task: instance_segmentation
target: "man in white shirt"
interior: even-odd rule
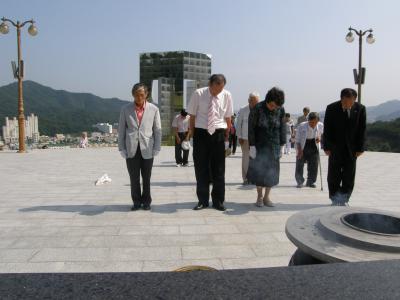
[[[226,84],[226,77],[222,74],[215,74],[210,77],[208,87],[197,89],[193,94],[188,109],[190,116],[190,130],[193,134],[193,156],[196,180],[197,182],[196,191],[198,199],[198,203],[193,209],[200,210],[209,206],[210,182],[212,183],[212,187],[211,196],[214,208],[221,211],[225,210],[224,204],[225,196],[225,149],[229,146],[228,137],[229,131],[231,124],[231,118],[233,114],[233,106],[231,93],[223,88]]]
[[[172,126],[174,130],[175,138],[175,158],[177,167],[184,166],[188,166],[189,149],[186,150],[182,148],[182,142],[189,141],[190,136],[189,125],[190,116],[188,114],[183,108],[180,113],[173,119]],[[181,156],[183,151],[183,157]]]
[[[317,178],[318,168],[319,145],[323,131],[323,123],[319,122],[319,115],[315,111],[308,114],[308,121],[298,125],[296,135],[296,143],[295,141],[297,152],[295,178],[297,183],[297,187],[299,188],[303,187],[304,180],[303,173],[304,165],[307,161],[307,178],[306,187],[316,188],[315,182]]]
[[[248,104],[240,109],[236,123],[236,130],[239,141],[242,151],[242,174],[243,184],[248,185],[247,174],[249,163],[249,153],[248,130],[248,119],[250,111],[259,101],[260,96],[258,92],[253,92],[249,94]]]

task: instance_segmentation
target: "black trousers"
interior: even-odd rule
[[[330,199],[337,193],[346,194],[349,198],[353,190],[354,186],[356,169],[356,158],[349,155],[347,149],[338,153],[332,152],[329,157],[328,168],[328,176],[327,178],[329,191],[329,195]]]
[[[210,182],[212,183],[212,189],[211,196],[213,204],[217,206],[223,204],[225,196],[225,129],[217,129],[211,136],[206,129],[195,128],[193,139],[193,156],[196,180],[197,184],[196,191],[199,203],[209,206]]]
[[[304,164],[307,163],[307,184],[312,184],[316,182],[318,171],[318,154],[319,156],[317,145],[316,147],[315,139],[307,139],[303,151],[303,155],[301,159],[296,159],[296,166],[295,177],[297,184],[303,184],[305,180],[303,176],[304,168]]]
[[[131,193],[131,197],[133,202],[136,207],[142,204],[146,205],[150,205],[152,201],[150,189],[150,181],[153,163],[154,158],[148,159],[143,159],[141,153],[139,145],[137,151],[133,158],[126,159],[127,168],[130,177]],[[142,176],[143,192],[141,192],[140,175]]]
[[[182,142],[183,142],[187,135],[187,132],[179,132],[178,135],[181,141],[180,145],[176,142],[176,138],[175,141],[175,156],[176,164],[184,164],[182,165],[188,164],[188,162],[189,150],[183,150],[181,146]],[[182,155],[183,152],[183,157]]]

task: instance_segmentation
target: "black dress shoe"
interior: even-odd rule
[[[208,205],[204,205],[200,203],[199,203],[192,209],[195,210],[201,210],[205,208],[207,208],[210,206]]]
[[[143,207],[144,210],[150,210],[151,208],[150,204],[144,204]]]
[[[307,183],[306,186],[312,188],[316,188],[316,184],[312,183]]]
[[[222,204],[218,204],[220,205],[213,205],[213,209],[214,208],[217,210],[221,211],[225,211],[226,209],[224,205]]]
[[[138,205],[134,204],[136,205],[134,205],[131,207],[131,211],[135,211],[140,209],[141,205],[140,204]]]

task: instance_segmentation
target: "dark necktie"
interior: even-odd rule
[[[343,112],[346,120],[350,118],[350,110],[348,109],[343,109]]]

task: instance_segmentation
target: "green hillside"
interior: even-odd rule
[[[370,151],[391,152],[395,152],[400,153],[400,118],[396,119],[397,120],[387,122],[379,121],[371,124],[367,124],[367,149]]]
[[[62,90],[55,90],[32,81],[24,81],[23,86],[25,115],[32,113],[39,116],[39,130],[41,135],[53,135],[57,133],[79,133],[83,131],[93,131],[92,125],[101,122],[118,123],[120,108],[128,102],[116,98],[108,99],[101,98],[89,93],[73,93]],[[0,126],[4,125],[6,116],[11,117],[17,116],[17,83],[13,83],[0,88]]]

